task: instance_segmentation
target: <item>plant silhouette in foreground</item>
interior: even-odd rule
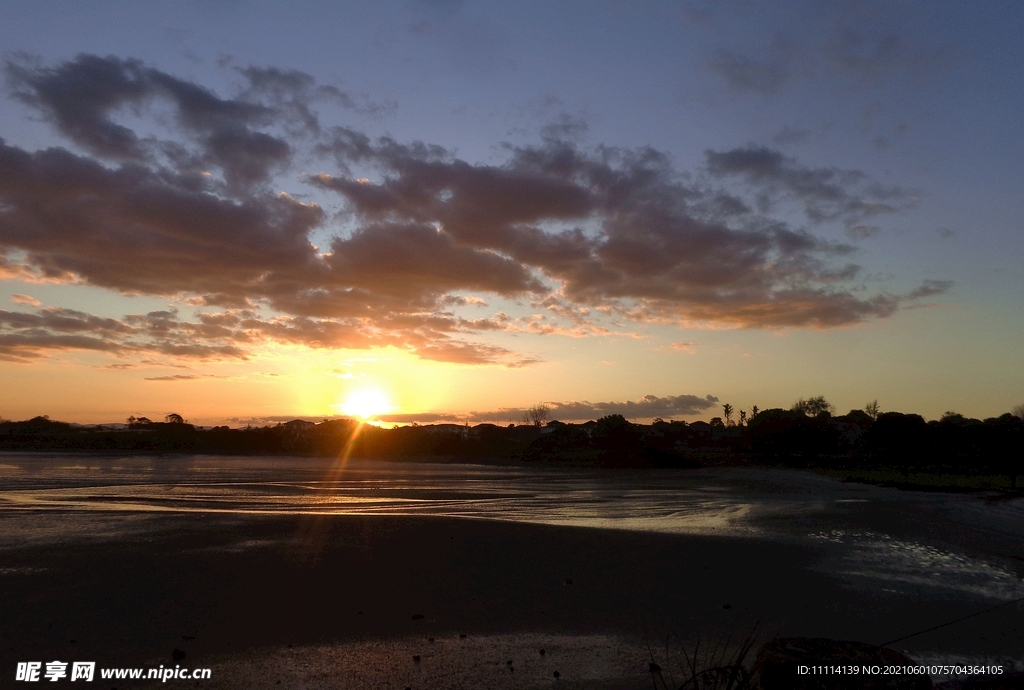
[[[649,647],[651,658],[649,666],[655,690],[755,690],[759,685],[757,675],[750,667],[748,660],[758,637],[756,624],[744,640],[734,643],[731,635],[723,641],[708,645],[700,638],[690,647],[678,641],[678,652],[674,655],[681,677],[678,682],[671,670],[662,668],[656,661]],[[670,649],[675,636],[671,634],[666,640],[665,651],[666,657],[674,656]]]

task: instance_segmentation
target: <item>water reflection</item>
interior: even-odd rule
[[[431,515],[668,532],[751,531],[755,526],[745,520],[753,505],[732,486],[708,483],[701,476],[679,473],[578,471],[454,465],[428,465],[353,461],[340,468],[326,460],[299,458],[218,458],[190,456],[179,459],[153,458],[67,458],[40,456],[7,458],[0,468],[0,510],[46,510],[276,514]]]
[[[711,536],[796,541],[820,554],[817,567],[860,587],[894,591],[955,591],[969,596],[1003,599],[1024,595],[1019,571],[1024,558],[1024,500],[989,503],[974,495],[905,492],[837,481],[807,473],[753,469],[678,471],[613,471],[349,461],[343,466],[329,459],[207,456],[141,457],[0,455],[0,548],[42,540],[114,538],[150,530],[162,516],[195,513],[235,516],[300,514],[437,516]]]

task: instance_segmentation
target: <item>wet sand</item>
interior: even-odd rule
[[[682,640],[746,635],[759,619],[765,635],[829,637],[879,643],[980,610],[979,602],[949,597],[856,589],[815,567],[826,549],[738,537],[664,534],[433,517],[126,514],[104,516],[108,529],[65,541],[44,540],[0,551],[0,666],[5,676],[21,660],[93,660],[105,667],[171,664],[172,649],[185,651],[185,666],[215,668],[209,687],[388,687],[649,687],[647,642],[665,667],[665,636],[674,631]],[[1024,614],[1013,606],[895,645],[922,659],[954,654],[982,657],[1018,656],[1024,645]],[[77,514],[52,511],[31,516],[43,533],[47,523],[81,519]],[[0,532],[6,521],[28,519],[23,513],[0,514]]]

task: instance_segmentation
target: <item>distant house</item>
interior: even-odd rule
[[[503,429],[503,428],[491,423],[482,423],[468,429],[468,435],[470,438],[479,439],[490,434],[494,434]]]
[[[430,425],[423,427],[427,432],[433,435],[459,435],[465,438],[468,434],[468,427],[465,425],[446,423]]]
[[[312,428],[316,426],[316,423],[306,420],[296,419],[282,424],[283,427],[289,429],[299,429],[304,430]]]
[[[832,417],[829,421],[830,425],[840,433],[847,445],[852,446],[864,435],[864,431],[863,427],[855,423],[851,423],[842,419]]]
[[[284,429],[286,434],[293,437],[300,437],[305,435],[311,430],[316,427],[316,424],[307,420],[295,419],[281,425],[281,428]]]
[[[553,433],[557,429],[561,427],[566,427],[568,425],[558,420],[553,420],[548,422],[541,430],[541,434],[548,434]]]
[[[699,447],[705,444],[712,442],[719,437],[717,430],[709,423],[702,421],[695,421],[688,425],[690,440],[690,445]]]

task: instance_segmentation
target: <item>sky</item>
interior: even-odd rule
[[[383,422],[521,422],[523,408],[546,403],[565,422],[618,413],[632,419],[709,419],[722,409],[789,407],[799,398],[824,395],[841,414],[877,399],[880,408],[938,417],[948,410],[984,419],[1024,402],[1024,70],[1024,5],[1013,2],[684,2],[401,0],[378,2],[84,2],[1,2],[0,45],[0,416],[100,423],[177,412],[196,424],[255,424],[349,414],[369,400]]]

